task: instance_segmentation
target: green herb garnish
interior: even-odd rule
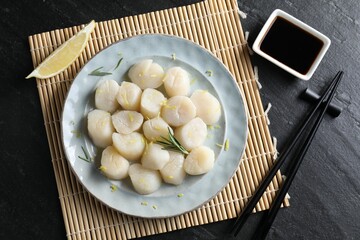
[[[118,62],[117,63],[117,64],[114,69],[115,70],[118,68],[121,63],[123,59],[124,58],[120,58]]]
[[[84,154],[84,157],[80,156],[77,157],[80,158],[80,159],[85,161],[88,162],[92,162],[92,160],[89,156],[89,155],[86,151],[82,145],[81,147]]]
[[[100,67],[94,70],[90,73],[89,74],[89,75],[94,76],[101,76],[112,75],[112,73],[100,71],[100,69],[104,68],[102,67]]]
[[[178,194],[177,193],[177,197],[181,198],[182,197],[185,195],[182,193]]]
[[[190,153],[178,142],[178,141],[174,136],[172,132],[170,127],[168,127],[168,139],[162,136],[160,137],[164,140],[162,140],[155,142],[163,146],[165,146],[161,149],[175,151],[182,153],[186,155]]]

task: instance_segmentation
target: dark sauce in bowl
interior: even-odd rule
[[[306,74],[309,70],[320,52],[324,44],[320,39],[283,18],[278,16],[274,20],[272,25],[263,39],[260,45],[260,49],[265,53],[287,66],[302,74]]]

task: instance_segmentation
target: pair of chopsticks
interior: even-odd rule
[[[292,141],[289,141],[284,150],[280,155],[266,177],[260,185],[255,193],[250,200],[240,216],[236,220],[230,233],[234,236],[237,236],[241,229],[253,210],[277,172],[285,161],[304,131],[309,125],[318,109],[322,109],[304,142],[299,148],[296,155],[289,164],[289,172],[274,200],[273,203],[268,212],[266,212],[261,221],[253,239],[259,240],[261,239],[265,239],[268,232],[279,210],[285,196],[288,191],[293,180],[310,145],[314,136],[335,93],[339,83],[343,75],[343,71],[339,71],[333,79],[318,101],[315,107],[308,115],[295,136]]]

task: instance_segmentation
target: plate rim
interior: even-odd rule
[[[180,36],[176,36],[168,34],[158,33],[148,33],[144,34],[140,34],[127,37],[120,40],[112,43],[100,50],[91,57],[78,71],[73,80],[69,89],[66,94],[63,104],[63,108],[61,113],[60,124],[60,133],[61,141],[64,153],[66,160],[70,167],[71,171],[74,175],[76,179],[87,192],[93,197],[100,202],[106,206],[119,212],[130,216],[143,218],[148,219],[158,219],[179,216],[195,210],[211,201],[214,198],[227,186],[236,173],[239,167],[235,167],[230,176],[227,180],[226,178],[226,183],[215,193],[205,201],[192,207],[189,209],[180,213],[166,215],[146,216],[141,215],[137,214],[133,214],[119,209],[107,203],[94,194],[83,182],[71,163],[66,148],[64,138],[64,116],[65,106],[69,96],[70,91],[73,85],[73,83],[77,78],[79,74],[83,71],[85,66],[101,53],[107,49],[121,42],[129,41],[134,38],[150,36],[161,37],[174,38],[183,41],[187,42],[189,44],[199,48],[207,54],[211,55],[216,62],[222,66],[223,70],[227,72],[236,88],[237,93],[239,94],[241,99],[244,111],[244,126],[245,124],[244,133],[244,143],[241,151],[239,154],[240,158],[238,161],[238,166],[242,163],[244,154],[246,149],[246,145],[248,138],[249,133],[248,124],[249,118],[247,108],[247,104],[245,100],[245,96],[241,90],[239,84],[236,79],[225,64],[212,52],[208,49],[198,43]],[[145,196],[147,195],[142,195],[138,194],[141,196]],[[212,87],[216,90],[215,86]],[[224,123],[227,124],[227,121]]]

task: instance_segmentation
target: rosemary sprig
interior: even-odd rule
[[[100,71],[100,69],[104,68],[102,67],[100,67],[94,70],[90,73],[89,74],[89,75],[94,76],[101,76],[112,75],[112,73]]]
[[[89,156],[89,155],[86,151],[82,145],[81,147],[84,154],[84,157],[83,157],[79,155],[78,154],[78,158],[85,161],[90,163],[91,161],[92,163],[92,160]]]
[[[177,151],[186,155],[190,153],[178,142],[178,141],[174,136],[169,126],[168,128],[168,139],[162,136],[160,137],[164,140],[158,140],[157,143],[165,147],[162,148],[165,150]]]

